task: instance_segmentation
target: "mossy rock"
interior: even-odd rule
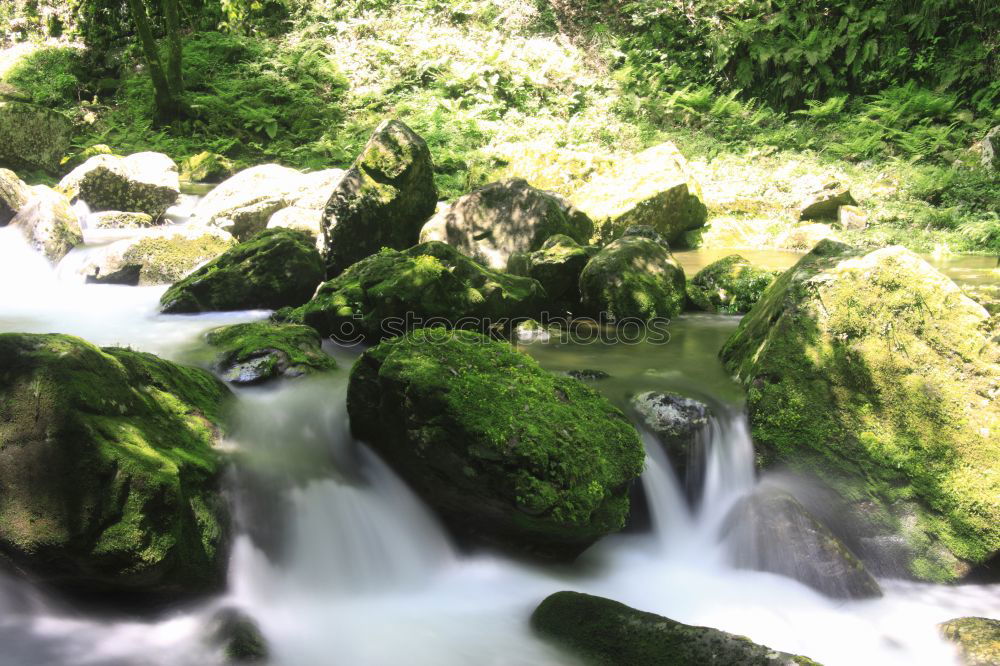
[[[225,381],[236,384],[254,384],[278,377],[296,377],[336,369],[336,361],[322,351],[320,335],[311,327],[292,324],[280,324],[268,322],[253,322],[220,327],[209,331],[206,336],[207,343],[218,350],[215,367]]]
[[[1000,350],[987,334],[988,314],[946,277],[903,247],[888,247],[866,254],[839,243],[824,240],[777,280],[739,326],[721,352],[726,369],[747,387],[747,405],[758,456],[766,467],[781,465],[824,482],[844,501],[840,514],[857,522],[851,529],[875,550],[880,542],[905,543],[904,553],[893,558],[906,564],[901,573],[932,581],[953,581],[1000,551],[1000,413],[997,386]],[[857,552],[864,559],[878,559],[879,552]]]
[[[154,225],[154,219],[149,215],[145,213],[120,211],[105,211],[96,213],[89,217],[89,224],[96,229],[141,229],[150,227]]]
[[[750,310],[780,273],[757,268],[739,254],[733,254],[712,263],[701,270],[687,284],[687,295],[692,304],[699,309],[710,312],[733,314],[743,314]]]
[[[805,657],[783,653],[755,643],[746,638],[711,628],[683,624],[662,616],[638,610],[609,599],[576,592],[564,591],[549,596],[537,607],[531,618],[532,628],[540,635],[565,648],[588,663],[597,666],[647,665],[666,666],[733,666],[820,666],[815,662]]]
[[[28,201],[11,221],[10,226],[19,229],[30,245],[54,263],[59,261],[74,247],[83,243],[83,237],[78,217],[66,197],[47,186],[40,185],[31,188]]]
[[[100,349],[72,335],[0,334],[0,552],[11,564],[38,579],[62,588],[150,596],[199,594],[222,588],[227,556],[228,511],[219,494],[220,460],[214,447],[220,439],[230,393],[225,385],[203,370],[176,365],[148,354],[117,348]]]
[[[606,246],[589,261],[580,275],[579,288],[584,312],[595,317],[605,314],[613,320],[636,318],[646,321],[657,318],[669,318],[680,314],[685,302],[685,280],[684,271],[665,245],[645,237],[632,235],[623,237]]]
[[[533,252],[513,254],[507,262],[507,270],[509,274],[533,278],[539,282],[545,290],[550,305],[557,310],[578,311],[580,302],[579,285],[580,274],[591,258],[600,250],[596,247],[579,245],[572,237],[560,234],[551,237],[542,244],[541,248]]]
[[[73,128],[71,119],[64,114],[36,105],[12,101],[0,102],[0,164],[16,169],[39,170],[54,174],[59,168],[61,158],[70,147]]]
[[[344,341],[375,341],[403,333],[409,328],[433,322],[449,327],[456,326],[479,330],[496,327],[504,329],[516,319],[536,316],[545,301],[545,292],[536,281],[493,271],[475,262],[444,243],[428,242],[403,251],[386,249],[357,263],[332,280],[322,284],[311,301],[294,311],[277,313],[277,319],[308,324],[325,336],[334,335]]]
[[[180,193],[177,165],[166,155],[153,152],[144,152],[122,157],[104,154],[92,157],[64,177],[59,184],[59,190],[72,200],[79,199],[86,202],[91,211],[133,211],[145,213],[157,220],[176,202]]]
[[[90,252],[78,270],[87,282],[144,286],[173,284],[203,264],[218,257],[235,244],[235,240],[226,232],[216,229],[177,227],[171,225],[142,236],[120,240]]]
[[[296,306],[308,301],[324,275],[323,261],[309,237],[301,232],[285,229],[273,229],[260,232],[248,241],[240,243],[170,287],[161,298],[160,307],[163,313],[184,313],[257,309],[276,309],[288,306]]]
[[[571,559],[602,536],[622,528],[629,510],[628,487],[642,471],[644,454],[636,431],[620,411],[583,382],[544,371],[534,360],[509,345],[470,331],[424,328],[384,342],[364,353],[352,369],[348,393],[348,408],[353,436],[369,443],[436,510],[457,535],[472,541],[544,559]]]
[[[213,616],[211,637],[212,641],[221,646],[226,662],[235,664],[266,663],[270,655],[268,644],[256,621],[243,611],[233,608],[225,608]]]
[[[0,227],[7,225],[27,202],[31,194],[31,189],[12,171],[8,169],[0,169]]]
[[[995,666],[1000,663],[1000,620],[978,617],[962,617],[945,622],[939,625],[942,636],[959,647],[960,653],[959,663],[963,666]]]
[[[575,243],[587,243],[593,232],[593,222],[565,199],[555,194],[534,188],[522,179],[509,179],[489,184],[461,197],[450,206],[442,210],[423,226],[420,236],[420,242],[435,240],[445,242],[455,247],[464,254],[496,270],[504,270],[513,253],[538,251],[548,239],[558,234],[568,237]]]
[[[235,174],[235,166],[233,162],[224,156],[207,151],[203,152],[188,158],[182,162],[180,170],[180,179],[195,183],[220,183]]]
[[[433,167],[430,152],[424,140],[403,123],[395,120],[384,121],[376,128],[361,154],[333,190],[324,213],[322,235],[324,253],[330,275],[335,276],[360,260],[377,252],[384,247],[401,250],[417,244],[421,228],[426,220],[434,213],[437,203],[437,192],[433,178]]]

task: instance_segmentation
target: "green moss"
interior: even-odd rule
[[[206,336],[207,343],[219,350],[215,365],[228,381],[231,376],[239,376],[249,369],[240,366],[252,364],[252,382],[270,378],[280,375],[295,376],[336,369],[335,360],[322,351],[320,337],[314,329],[307,326],[266,322],[253,322],[222,327],[211,330]]]
[[[233,245],[233,241],[223,235],[207,233],[198,237],[172,236],[154,236],[141,239],[123,253],[122,263],[126,265],[138,264],[142,266],[139,284],[168,284],[180,280],[191,271],[203,263],[219,256]]]
[[[538,281],[546,291],[549,303],[558,309],[577,311],[579,306],[579,277],[587,263],[599,250],[593,246],[582,246],[567,235],[557,234],[548,238],[539,250],[528,253],[514,253],[508,261],[507,270],[509,274],[530,277]]]
[[[365,353],[353,367],[347,403],[354,435],[372,444],[457,531],[486,542],[549,557],[573,556],[602,535],[621,529],[629,508],[627,488],[642,470],[643,452],[634,428],[619,410],[581,381],[544,372],[533,359],[509,346],[473,332],[426,328],[384,342]]]
[[[964,617],[951,620],[938,625],[941,633],[945,638],[959,646],[962,657],[962,663],[967,666],[989,666],[1000,663],[1000,620],[978,617]]]
[[[712,263],[697,273],[694,278],[687,283],[687,294],[690,301],[701,310],[733,314],[742,314],[748,312],[761,297],[764,292],[777,277],[777,272],[760,269],[753,266],[742,256],[734,254]]]

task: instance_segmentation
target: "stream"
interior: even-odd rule
[[[954,664],[954,650],[937,636],[936,623],[968,614],[1000,618],[1000,585],[945,586],[881,579],[885,597],[866,601],[832,600],[787,577],[730,568],[717,533],[731,504],[754,488],[753,449],[741,403],[741,390],[724,372],[716,353],[740,321],[729,315],[686,314],[671,323],[669,344],[612,345],[547,342],[522,346],[549,370],[598,369],[611,376],[592,385],[624,409],[629,396],[644,390],[672,390],[710,403],[717,415],[703,449],[705,478],[697,511],[692,514],[661,447],[646,434],[647,463],[642,482],[648,504],[649,526],[601,540],[571,566],[532,566],[489,552],[460,552],[431,513],[375,455],[349,435],[345,402],[349,367],[361,350],[327,346],[342,368],[326,377],[294,380],[265,387],[238,389],[237,427],[226,443],[242,462],[227,481],[237,523],[227,591],[217,598],[165,610],[153,618],[97,614],[16,579],[0,578],[0,665],[201,666],[223,662],[220,652],[203,639],[208,619],[222,607],[240,607],[259,622],[277,666],[384,665],[547,665],[576,663],[573,658],[533,637],[527,623],[532,610],[551,592],[569,589],[597,594],[686,623],[716,627],[783,651],[806,655],[828,666]],[[203,357],[202,334],[211,327],[267,317],[264,311],[178,316],[158,315],[157,302],[165,288],[82,284],[70,269],[88,249],[75,249],[56,270],[26,245],[14,229],[0,229],[0,331],[72,333],[99,345],[126,345],[183,362]],[[935,264],[959,280],[988,280],[993,259],[958,257]],[[743,252],[749,258],[771,268],[786,268],[799,256],[789,252]],[[689,276],[725,252],[677,252]]]

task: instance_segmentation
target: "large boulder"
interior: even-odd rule
[[[536,316],[545,301],[545,292],[535,280],[495,272],[475,262],[444,243],[428,242],[403,251],[386,249],[355,264],[335,278],[322,284],[310,302],[291,312],[278,313],[279,318],[308,324],[324,335],[337,335],[342,341],[350,341],[356,336],[370,342],[400,334],[409,328],[433,323],[479,330],[505,328],[515,320]]]
[[[835,242],[823,241],[777,280],[739,326],[721,352],[726,369],[748,388],[747,407],[759,458],[766,466],[784,465],[821,480],[843,500],[840,516],[853,520],[852,533],[862,534],[870,548],[903,543],[903,552],[892,559],[903,562],[909,574],[925,580],[951,581],[1000,551],[1000,356],[996,340],[987,335],[988,314],[946,277],[904,247],[883,248],[866,254]],[[862,558],[879,556],[859,549]]]
[[[369,349],[352,368],[348,394],[348,409],[353,436],[369,443],[437,511],[454,532],[473,541],[547,559],[572,559],[600,537],[622,528],[629,510],[628,487],[642,471],[644,454],[635,429],[618,409],[583,382],[544,371],[534,360],[504,342],[493,341],[475,332],[422,328]]]
[[[980,617],[964,617],[951,620],[939,625],[940,632],[944,638],[958,646],[960,654],[959,663],[963,666],[995,666],[1000,663],[1000,620]]]
[[[383,247],[402,250],[417,244],[422,224],[434,213],[437,203],[437,192],[433,178],[433,166],[430,152],[424,140],[401,122],[388,119],[377,127],[360,155],[333,191],[326,206],[323,220],[322,241],[329,274],[334,277],[352,264],[379,251]]]
[[[274,164],[266,164],[245,169],[220,184],[199,202],[192,214],[192,224],[218,227],[226,230],[242,241],[265,229],[273,215],[283,209],[294,206],[316,211],[320,215],[333,189],[343,176],[343,170],[333,169],[305,174],[290,168]]]
[[[563,591],[548,596],[531,615],[531,626],[537,633],[585,659],[588,664],[612,666],[632,665],[721,666],[820,666],[808,658],[780,652],[753,642],[746,638],[711,628],[683,624],[662,616],[638,610],[615,601],[582,593]]]
[[[215,368],[225,381],[236,384],[256,384],[273,378],[284,377],[292,378],[335,369],[336,363],[334,359],[322,351],[320,337],[316,330],[307,326],[266,322],[252,322],[219,327],[206,333],[206,342],[216,350]]]
[[[0,101],[0,165],[16,169],[41,170],[54,174],[59,168],[61,159],[70,148],[73,129],[72,121],[64,114],[32,104],[10,101]]]
[[[593,222],[568,201],[557,195],[534,188],[522,179],[510,179],[489,184],[456,200],[453,204],[437,213],[421,230],[420,241],[425,242],[434,240],[448,243],[466,255],[496,270],[504,270],[512,253],[538,251],[547,239],[557,234],[568,236],[575,242],[587,244],[593,232]]]
[[[549,304],[557,309],[573,311],[577,310],[580,302],[579,285],[580,275],[588,262],[600,250],[593,246],[580,245],[572,238],[561,233],[546,240],[538,250],[531,252],[517,252],[511,255],[507,264],[507,273],[533,278],[541,284],[547,294]]]
[[[61,194],[44,185],[31,188],[29,200],[11,221],[10,226],[18,228],[32,246],[53,262],[57,262],[73,248],[84,241],[78,218],[69,201]]]
[[[31,194],[31,190],[14,172],[7,169],[0,169],[0,226],[6,226],[27,202]]]
[[[712,413],[708,406],[701,402],[679,395],[671,393],[649,391],[634,396],[630,402],[631,406],[639,416],[647,429],[660,441],[667,453],[668,459],[680,482],[686,482],[690,470],[695,470],[699,452],[699,439],[708,429]],[[698,486],[692,478],[691,488]]]
[[[226,232],[216,229],[168,226],[143,235],[117,241],[90,251],[76,269],[77,274],[82,275],[87,282],[141,286],[173,284],[201,265],[218,257],[235,244],[235,240]]]
[[[73,336],[14,334],[0,334],[0,520],[0,551],[8,563],[38,579],[63,588],[149,595],[198,594],[221,588],[225,580],[228,514],[219,492],[220,460],[215,448],[221,437],[229,389],[205,371],[177,365],[148,354],[117,348],[100,349]]]
[[[694,306],[704,311],[731,314],[743,314],[750,310],[780,273],[757,268],[739,254],[733,254],[711,263],[696,274],[687,284],[687,296]]]
[[[175,203],[180,195],[177,165],[166,155],[153,152],[144,152],[123,157],[103,154],[92,157],[64,177],[59,184],[59,189],[72,200],[80,199],[86,203],[91,211],[130,211],[146,213],[156,220],[160,219],[169,207]]]
[[[761,487],[751,495],[739,501],[730,512],[723,525],[723,535],[731,563],[740,568],[771,572],[793,578],[831,597],[844,599],[880,597],[882,593],[878,584],[855,554],[821,522],[790,494],[774,488]]]
[[[630,225],[647,225],[656,229],[672,244],[682,243],[685,232],[704,226],[707,219],[707,209],[703,202],[700,188],[688,171],[686,161],[674,144],[668,142],[621,160],[615,167],[600,174],[574,193],[573,199],[578,208],[586,213],[596,223],[598,236],[604,240],[618,238]]]
[[[294,230],[274,229],[261,232],[249,240],[235,246],[170,287],[161,297],[160,308],[163,313],[188,313],[210,311],[261,309],[276,309],[288,306],[296,306],[308,301],[324,275],[323,261],[308,236]]]
[[[644,320],[674,317],[680,313],[685,303],[685,280],[684,271],[664,244],[643,236],[629,235],[618,239],[604,248],[589,261],[580,275],[579,288],[584,311],[594,316],[604,314],[613,320],[636,318]]]

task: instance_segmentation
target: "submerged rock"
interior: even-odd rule
[[[370,443],[441,516],[454,532],[473,541],[547,559],[571,559],[604,535],[621,529],[629,510],[628,487],[642,471],[643,453],[636,431],[619,410],[583,382],[546,372],[534,360],[503,342],[496,342],[474,332],[426,328],[381,343],[366,352],[353,367],[347,399],[353,436]]]
[[[196,312],[259,309],[276,309],[287,306],[297,306],[307,301],[323,278],[324,271],[322,259],[307,235],[292,230],[274,229],[261,232],[248,241],[238,244],[188,276],[172,285],[160,299],[160,310],[165,313],[191,313]]]
[[[733,254],[710,264],[697,273],[694,278],[687,283],[687,295],[691,302],[701,310],[733,314],[742,314],[749,311],[780,273],[757,268],[739,254]]]
[[[684,484],[698,456],[699,436],[708,428],[711,411],[704,403],[676,394],[650,391],[634,396],[630,403],[641,418],[644,424],[662,444],[678,479]]]
[[[591,664],[613,666],[629,665],[728,666],[820,666],[815,662],[805,657],[783,653],[755,643],[746,638],[711,628],[683,624],[662,616],[638,610],[615,601],[582,593],[563,591],[547,597],[531,615],[531,627],[540,635],[571,651]]]
[[[898,246],[865,253],[825,240],[779,278],[742,322],[720,353],[727,370],[746,386],[750,421],[759,459],[768,467],[781,465],[826,483],[844,502],[843,515],[859,523],[852,531],[865,533],[871,545],[881,540],[903,544],[900,560],[910,575],[926,580],[947,581],[959,579],[972,565],[986,561],[1000,550],[1000,393],[1000,348],[987,334],[988,314],[952,282],[913,253]]]
[[[403,123],[395,120],[383,122],[376,128],[361,154],[334,189],[327,203],[323,220],[322,241],[329,274],[335,276],[356,262],[379,251],[383,247],[402,250],[417,244],[422,225],[434,213],[437,203],[437,193],[433,178],[433,167],[430,152],[424,140]]]
[[[62,588],[153,595],[198,594],[221,588],[225,578],[228,518],[226,507],[219,495],[220,459],[214,448],[221,437],[223,411],[230,394],[226,386],[203,370],[176,365],[148,354],[117,348],[98,348],[70,335],[0,334],[0,467],[0,550],[9,563],[38,579]]]
[[[545,300],[544,291],[536,281],[495,272],[475,262],[444,243],[430,242],[402,251],[386,249],[355,264],[335,278],[322,284],[309,302],[293,311],[278,313],[278,319],[308,324],[325,336],[336,335],[343,341],[374,341],[401,334],[410,328],[433,324],[482,330],[509,326],[512,320],[536,315]]]
[[[267,642],[255,620],[243,611],[235,608],[224,608],[215,614],[211,622],[210,641],[221,646],[227,662],[238,664],[267,662],[270,653]]]
[[[31,193],[30,189],[14,172],[7,169],[0,169],[0,226],[6,226],[27,202]]]
[[[541,249],[546,240],[557,234],[567,237],[574,243],[587,243],[593,232],[593,222],[568,201],[557,195],[534,188],[524,180],[518,178],[492,183],[461,197],[433,217],[421,230],[420,242],[439,241],[448,243],[464,254],[496,270],[505,270],[512,254],[519,252],[531,252]]]
[[[726,518],[722,530],[731,562],[737,567],[780,574],[797,580],[828,596],[836,598],[867,598],[883,596],[880,587],[859,559],[824,525],[790,494],[776,489],[762,488],[737,503]]]
[[[73,126],[71,119],[64,114],[36,105],[13,101],[0,101],[0,163],[13,168],[31,170],[39,169],[54,174],[59,168],[61,159],[70,148]]]
[[[945,638],[959,647],[960,653],[960,665],[965,666],[995,666],[1000,663],[1000,620],[978,617],[962,617],[945,622],[939,625],[940,632]]]
[[[148,214],[155,220],[161,218],[168,208],[176,202],[180,194],[177,166],[167,155],[153,152],[142,152],[125,157],[103,154],[92,157],[71,172],[60,181],[58,188],[72,200],[80,199],[86,202],[91,211],[134,211]]]
[[[207,332],[206,339],[209,345],[219,350],[215,363],[216,368],[225,381],[236,384],[253,384],[279,377],[296,377],[336,369],[336,361],[322,351],[320,336],[315,330],[307,326],[266,322],[253,322],[220,327]]]
[[[591,246],[582,246],[568,236],[560,234],[551,237],[543,243],[539,250],[528,253],[519,252],[511,255],[507,263],[507,273],[533,278],[541,284],[547,294],[549,304],[559,310],[577,311],[580,302],[579,285],[580,275],[590,259],[598,252],[598,248]]]
[[[614,320],[636,318],[646,321],[656,318],[669,318],[681,313],[685,300],[685,280],[684,271],[664,245],[653,240],[639,236],[626,236],[615,241],[604,248],[589,261],[580,275],[579,286],[583,309],[588,314],[595,316],[605,313]]]
[[[613,169],[599,175],[574,193],[574,203],[595,222],[598,236],[605,240],[617,238],[631,225],[648,225],[660,233],[672,244],[682,243],[685,232],[704,226],[707,219],[707,209],[703,202],[700,188],[688,171],[686,161],[674,144],[668,142],[648,149],[621,162]]]
[[[74,247],[84,242],[77,214],[64,196],[49,187],[39,185],[31,188],[28,201],[11,221],[10,226],[19,229],[31,246],[53,262],[58,262]]]

